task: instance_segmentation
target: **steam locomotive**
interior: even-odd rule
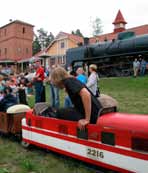
[[[145,60],[148,60],[148,35],[136,36],[135,36],[134,32],[122,32],[120,33],[119,33],[116,40],[114,39],[111,41],[107,41],[107,40],[103,42],[92,44],[87,44],[89,40],[85,39],[84,40],[84,45],[76,48],[69,49],[66,53],[67,66],[68,66],[72,65],[74,69],[77,66],[82,66],[85,64],[90,65],[88,64],[94,63],[98,65],[99,69],[100,76],[128,76],[132,74],[132,63],[135,58],[145,58]]]

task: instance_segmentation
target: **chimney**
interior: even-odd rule
[[[86,47],[89,43],[89,38],[88,37],[84,37],[84,44]]]

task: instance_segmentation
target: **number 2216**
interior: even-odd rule
[[[99,152],[101,151],[95,149],[87,148],[87,155],[99,158],[104,158],[104,156],[103,152]]]

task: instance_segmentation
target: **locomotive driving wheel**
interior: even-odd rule
[[[21,140],[21,144],[24,148],[28,148],[30,145],[28,142],[22,141]]]

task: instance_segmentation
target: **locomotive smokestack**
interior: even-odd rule
[[[84,44],[85,46],[89,44],[89,38],[88,37],[84,37]]]

